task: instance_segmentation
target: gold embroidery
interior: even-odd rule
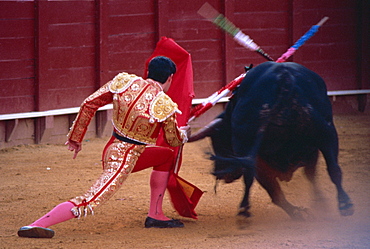
[[[164,126],[165,136],[167,141],[170,145],[174,147],[179,146],[182,144],[184,134],[180,131],[178,135],[177,130],[177,124],[176,120],[174,116],[173,116],[164,121]]]
[[[117,94],[117,98],[113,100],[114,107],[113,122],[115,128],[118,133],[133,140],[149,144],[155,144],[160,124],[153,122],[148,122],[151,118],[149,111],[150,104],[158,93],[159,89],[155,88],[149,83],[141,79],[132,83],[124,92]]]
[[[109,93],[109,86],[110,82],[109,82],[103,86],[84,100],[85,101],[81,104],[79,112],[74,122],[73,123],[67,136],[70,140],[81,142],[87,130],[87,127],[90,122],[96,111],[100,106],[104,106],[107,102],[107,98],[100,98],[105,94]]]
[[[122,73],[120,73],[114,77],[109,86],[109,90],[113,93],[120,93],[126,90],[136,79],[140,78],[133,74],[129,74],[124,72]]]
[[[170,97],[163,92],[160,92],[151,104],[150,109],[150,115],[160,122],[162,122],[172,115],[176,112],[181,114],[180,110],[178,108],[177,104],[172,101]]]
[[[84,195],[78,196],[70,200],[72,202],[77,205],[77,209],[81,207],[88,207],[90,210],[85,210],[85,216],[89,211],[92,213],[95,208],[110,199],[116,191],[120,188],[131,172],[135,165],[139,157],[144,150],[146,146],[139,145],[135,146],[118,140],[115,140],[107,149],[103,159],[103,172],[101,175]],[[79,210],[75,210],[75,216],[82,214]]]

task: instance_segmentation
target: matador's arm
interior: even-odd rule
[[[112,103],[113,94],[110,92],[108,87],[110,82],[109,82],[103,86],[83,101],[83,103],[81,104],[79,112],[73,123],[67,136],[71,140],[77,142],[82,142],[84,136],[91,121],[97,110],[101,107],[107,104]]]

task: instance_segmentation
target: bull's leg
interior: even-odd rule
[[[259,158],[258,162],[256,179],[261,185],[268,193],[271,198],[273,203],[278,206],[282,208],[292,219],[300,220],[304,220],[305,213],[307,216],[307,209],[300,207],[295,206],[290,203],[286,200],[285,196],[281,189],[280,185],[277,180],[277,176],[276,175],[267,164],[267,163],[260,159]]]
[[[353,204],[347,193],[345,191],[342,186],[342,172],[340,167],[337,162],[337,156],[335,152],[330,148],[326,148],[328,149],[323,149],[322,152],[326,161],[327,166],[327,170],[332,182],[335,184],[337,191],[338,207],[340,212],[342,216],[348,216],[353,214],[354,212]]]
[[[326,154],[326,156],[324,155],[325,159],[327,163],[327,169],[332,182],[334,183],[337,189],[338,207],[340,212],[342,216],[348,216],[353,214],[354,212],[353,204],[350,199],[348,195],[344,190],[342,186],[342,172],[338,164],[333,160],[333,156],[331,155]]]
[[[250,211],[249,213],[250,205],[249,201],[250,189],[251,188],[254,178],[254,170],[252,169],[248,170],[245,170],[244,174],[243,175],[243,179],[245,187],[244,196],[240,204],[240,209],[239,207],[238,215],[248,217],[252,216],[251,215]]]
[[[325,203],[325,198],[324,198],[320,189],[317,185],[316,178],[317,165],[318,155],[318,150],[316,150],[309,159],[304,162],[304,170],[306,178],[309,180],[312,185],[313,189],[313,192],[316,199],[316,200],[322,209],[323,208]]]
[[[342,216],[348,216],[353,214],[354,212],[353,204],[347,193],[344,190],[342,186],[342,172],[340,167],[338,163],[338,139],[336,130],[333,124],[331,122],[325,126],[325,135],[321,141],[320,149],[325,159],[327,166],[327,170],[332,182],[335,184],[337,191],[338,207],[340,212]]]
[[[317,168],[318,152],[318,150],[316,150],[309,159],[305,161],[304,171],[307,178],[312,184],[315,184],[315,180]]]

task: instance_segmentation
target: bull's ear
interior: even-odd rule
[[[253,68],[253,64],[248,65],[250,66],[246,66],[244,67],[245,71],[246,72],[247,72],[251,69]]]

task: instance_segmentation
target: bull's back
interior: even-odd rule
[[[265,62],[250,70],[238,89],[237,94],[243,97],[237,100],[243,102],[247,99],[253,99],[257,98],[272,102],[276,100],[281,91],[291,90],[295,92],[302,99],[307,99],[307,101],[317,109],[320,109],[320,106],[330,106],[330,102],[327,96],[327,89],[324,80],[319,75],[302,65],[292,62],[281,63],[271,62]],[[283,80],[290,75],[291,81],[289,82]],[[287,84],[292,84],[292,89]]]
[[[280,171],[287,171],[291,166],[295,165],[304,164],[310,161],[316,156],[317,152],[315,123],[318,116],[330,122],[331,118],[331,105],[327,95],[326,87],[324,82],[320,76],[303,66],[296,63],[283,63],[267,62],[258,66],[249,72],[246,77],[236,95],[233,114],[232,118],[237,126],[247,125],[248,132],[255,132],[247,139],[262,137],[259,150],[259,155],[272,166],[278,167]]]

